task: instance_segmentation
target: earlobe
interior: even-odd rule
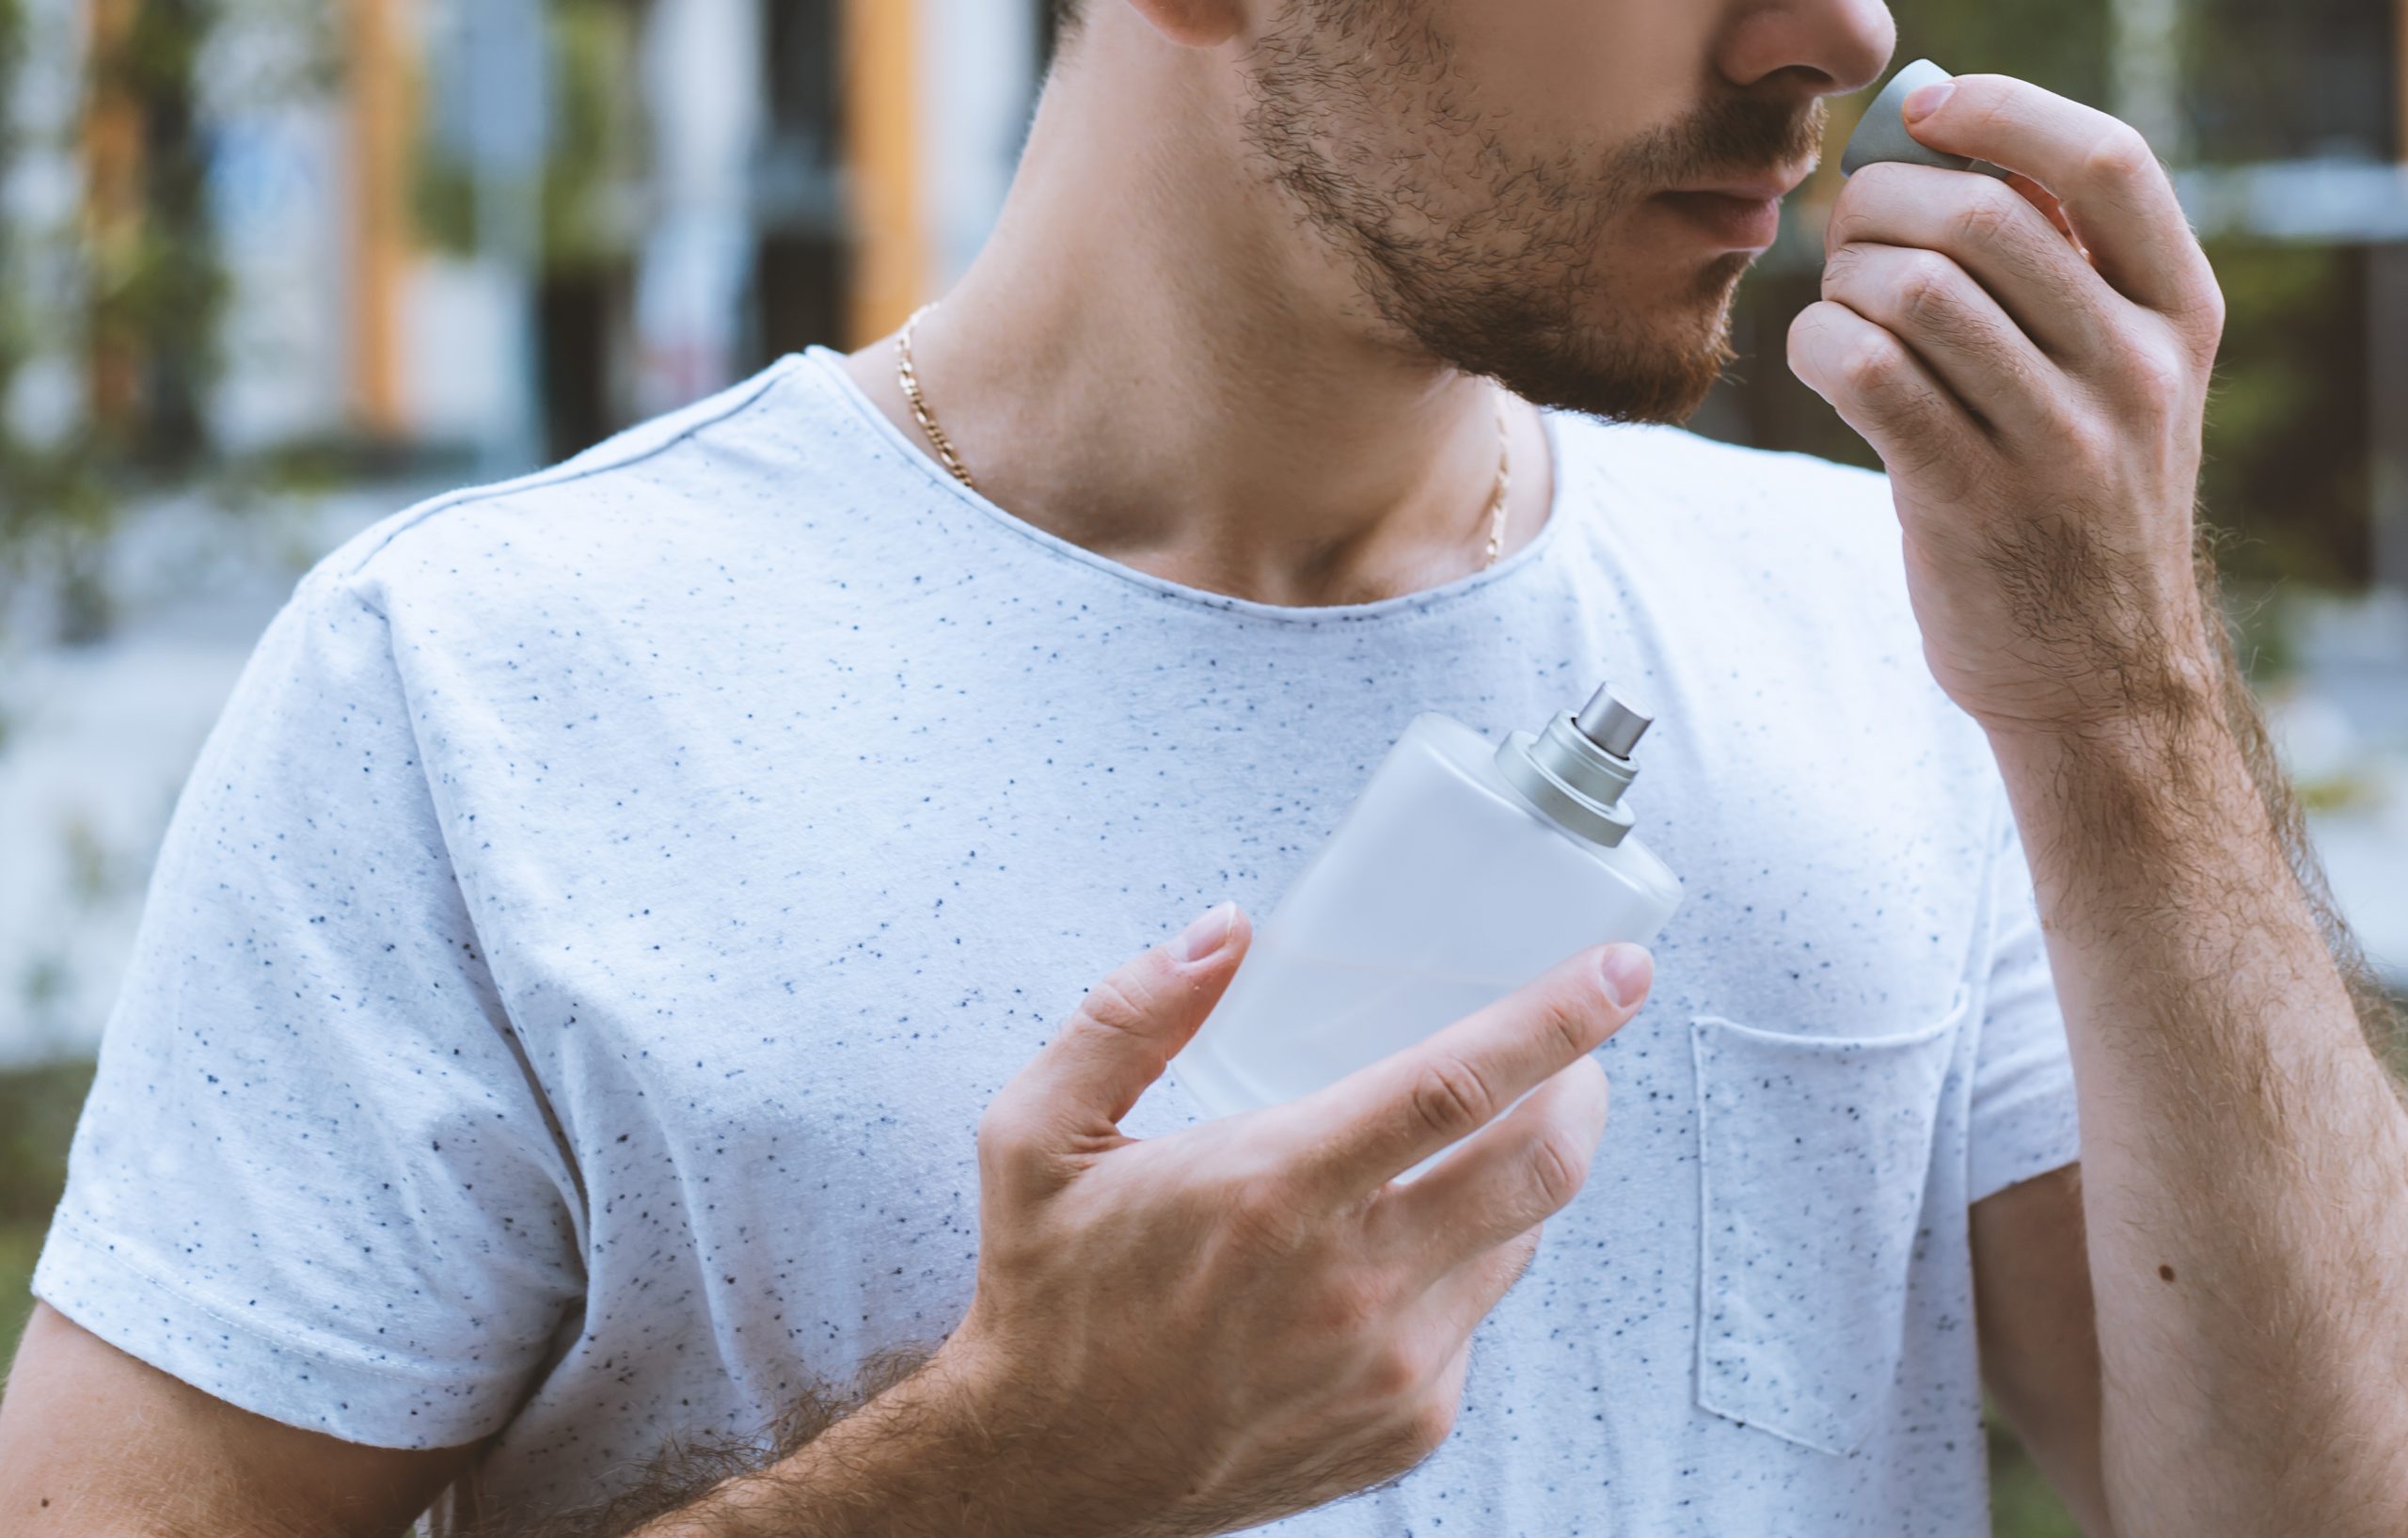
[[[1246,24],[1246,0],[1126,0],[1132,8],[1166,40],[1186,47],[1213,49],[1244,34]]]

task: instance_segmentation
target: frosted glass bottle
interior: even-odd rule
[[[1435,712],[1416,716],[1338,826],[1257,928],[1250,950],[1218,1007],[1169,1067],[1178,1084],[1215,1117],[1283,1102],[1312,1093],[1456,1022],[1592,943],[1652,941],[1680,901],[1679,880],[1635,835],[1623,795],[1637,773],[1629,755],[1650,723],[1606,687],[1577,714],[1564,710],[1539,733],[1514,732],[1501,747],[1450,718]],[[1442,1154],[1405,1173],[1413,1179]]]

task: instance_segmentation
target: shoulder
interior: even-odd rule
[[[450,491],[380,519],[331,552],[303,579],[302,589],[344,594],[375,612],[479,595],[504,601],[575,588],[621,591],[657,573],[664,556],[693,555],[738,536],[732,525],[758,511],[773,485],[791,488],[800,466],[769,451],[809,447],[809,412],[824,408],[806,357],[789,356],[728,389],[626,430],[553,467],[507,481]]]

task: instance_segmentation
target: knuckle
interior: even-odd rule
[[[1826,256],[1846,246],[1854,240],[1854,232],[1860,223],[1857,207],[1866,175],[1878,171],[1879,166],[1866,167],[1845,184],[1831,206],[1825,224]]]
[[[2099,181],[2130,182],[2160,168],[2157,157],[2143,135],[2130,125],[2119,122],[2101,135],[2085,155],[2083,169],[2088,178]]]
[[[1241,1245],[1254,1250],[1272,1253],[1288,1253],[1302,1245],[1306,1231],[1305,1212],[1281,1181],[1258,1173],[1238,1180],[1225,1198],[1228,1224]]]
[[[1562,986],[1549,991],[1539,1002],[1538,1023],[1553,1054],[1567,1063],[1599,1045],[1607,1033],[1608,1006],[1600,990],[1593,966],[1576,969]]]
[[[1535,1224],[1499,1248],[1503,1276],[1498,1291],[1499,1297],[1518,1285],[1533,1261],[1544,1238],[1544,1224]]]
[[[2083,413],[2067,424],[2062,435],[2075,465],[2094,466],[2113,461],[2118,450],[2115,431],[2092,413]]]
[[[1457,1421],[1458,1408],[1449,1398],[1433,1395],[1415,1406],[1405,1421],[1402,1450],[1416,1464],[1436,1452],[1451,1436]]]
[[[1531,1181],[1546,1213],[1554,1213],[1568,1205],[1584,1186],[1589,1171],[1590,1156],[1573,1135],[1560,1128],[1550,1127],[1532,1142],[1529,1159]]]
[[[1452,1139],[1467,1134],[1483,1125],[1494,1112],[1496,1100],[1478,1069],[1460,1055],[1443,1052],[1427,1060],[1414,1083],[1410,1099],[1411,1111],[1418,1123],[1431,1132]]]
[[[2019,217],[2016,208],[2004,200],[2008,198],[2021,198],[2007,189],[1998,188],[1994,191],[1988,190],[1959,210],[1954,221],[1955,232],[1958,239],[1969,246],[1987,246],[1997,245],[2015,226]],[[1986,189],[1996,184],[1985,183]]]
[[[981,1164],[992,1167],[1001,1167],[1016,1164],[1024,1158],[1031,1146],[1031,1139],[1021,1118],[1001,1102],[990,1102],[975,1123],[975,1148]]]
[[[1827,326],[1823,311],[1830,303],[1826,297],[1803,309],[1791,322],[1785,338],[1785,356],[1791,370],[1803,373],[1811,372],[1815,352],[1815,341]]]
[[[1375,1275],[1349,1270],[1333,1276],[1322,1285],[1309,1315],[1320,1331],[1338,1338],[1359,1338],[1376,1329],[1392,1305],[1391,1289]]]
[[[1862,266],[1866,253],[1862,246],[1852,242],[1839,245],[1830,251],[1826,260],[1822,276],[1821,292],[1825,297],[1848,287]]]
[[[1091,1023],[1109,1032],[1125,1033],[1141,1029],[1153,1014],[1151,994],[1141,975],[1145,964],[1141,961],[1111,974],[1093,986],[1078,1007],[1078,1013]]]
[[[1886,337],[1876,331],[1858,338],[1847,344],[1837,364],[1839,382],[1852,391],[1862,394],[1879,393],[1894,384],[1901,360],[1897,349]]]
[[[1897,292],[1905,315],[1912,322],[1926,322],[1954,312],[1956,306],[1955,284],[1957,268],[1947,259],[1936,253],[1923,252],[1907,259],[1897,283]]]
[[[1388,1406],[1405,1400],[1423,1387],[1433,1373],[1421,1352],[1408,1342],[1401,1340],[1383,1341],[1370,1356],[1363,1376],[1364,1392],[1375,1403]]]
[[[2152,412],[2166,413],[2175,408],[2189,390],[2190,368],[2186,360],[2170,355],[2169,349],[2145,342],[2135,342],[2123,349],[2120,373],[2128,392]]]
[[[1968,130],[1988,137],[2002,130],[2010,130],[2020,126],[2019,109],[1990,87],[1979,81],[1960,86],[1949,104],[1962,115]]]

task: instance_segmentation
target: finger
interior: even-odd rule
[[[1449,1332],[1467,1338],[1528,1273],[1544,1240],[1544,1226],[1532,1228],[1470,1259],[1429,1287],[1408,1316],[1421,1328]]]
[[[2060,198],[2108,283],[2136,302],[2181,322],[2203,318],[2220,291],[2164,168],[2139,131],[2111,116],[2010,76],[1975,74],[1957,77],[1937,109],[1919,119],[1909,113],[1906,126],[1918,140],[1935,149],[1979,158],[2031,177]]]
[[[1357,1201],[1431,1154],[1478,1131],[1523,1095],[1600,1044],[1638,1011],[1652,979],[1652,959],[1639,946],[1614,943],[1580,951],[1522,989],[1310,1096],[1279,1109],[1282,1128],[1293,1127],[1298,1152],[1287,1162],[1307,1193],[1335,1207]]]
[[[994,1113],[1046,1126],[1066,1136],[1109,1134],[1198,1028],[1224,992],[1250,939],[1250,924],[1235,904],[1222,904],[1199,917],[1188,931],[1133,959],[1091,988],[1057,1033],[996,1096]],[[1189,956],[1191,940],[1203,948]]]
[[[1988,456],[1988,439],[1960,405],[1896,336],[1840,303],[1819,300],[1799,312],[1788,334],[1788,362],[1798,378],[1829,402],[1841,417],[1874,447],[1893,474],[1924,477],[1954,463],[1956,477],[1976,474]],[[1934,491],[1945,499],[1955,494],[1941,486]]]
[[[2091,262],[2091,253],[2082,242],[2060,200],[2037,182],[2020,173],[2010,173],[2006,182],[2048,217],[2054,228],[2074,246],[2086,264]]]
[[[1368,1242],[1430,1286],[1479,1255],[1529,1230],[1570,1203],[1583,1186],[1607,1122],[1609,1096],[1605,1071],[1593,1055],[1583,1055],[1545,1083],[1507,1114],[1450,1152],[1430,1173],[1385,1191],[1366,1219]]]
[[[1850,181],[1835,205],[1826,231],[1827,256],[1851,244],[1875,243],[1941,252],[1965,270],[2046,355],[2078,372],[2095,369],[2115,354],[2122,320],[2133,314],[2131,302],[2113,289],[2030,198],[1992,179],[1909,165],[1887,164],[1868,166]]]
[[[1948,389],[1990,429],[2021,436],[2044,431],[2056,420],[2054,404],[2068,386],[2064,374],[1984,289],[1951,258],[1934,250],[1860,242],[1842,246],[1824,267],[1822,297],[1844,305],[1901,339]]]

